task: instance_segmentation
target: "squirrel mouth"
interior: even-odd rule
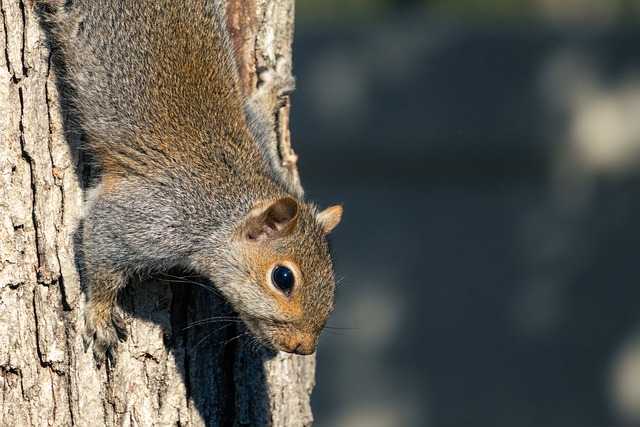
[[[278,336],[279,340],[278,339],[282,351],[302,355],[309,355],[315,353],[317,346],[318,334],[298,330],[294,328],[289,328],[289,330],[283,333]]]
[[[292,325],[258,321],[247,321],[246,324],[250,332],[256,340],[266,347],[285,352],[302,355],[308,355],[312,354],[316,351],[319,334],[318,332],[306,331],[297,328]]]

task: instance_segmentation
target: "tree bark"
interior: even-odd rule
[[[82,198],[88,170],[59,109],[55,75],[42,31],[30,1],[0,0],[3,24],[0,35],[0,129],[0,425],[29,426],[53,425],[58,426],[227,426],[248,425],[299,426],[311,424],[310,395],[314,382],[315,358],[271,352],[244,339],[242,326],[235,323],[197,323],[205,319],[231,314],[227,304],[198,279],[186,277],[177,271],[153,280],[128,285],[119,301],[127,315],[128,340],[120,343],[115,364],[95,365],[91,352],[85,352],[81,336],[85,300],[75,257],[74,243],[81,220]],[[227,6],[227,19],[246,95],[256,89],[256,70],[274,65],[278,56],[291,56],[293,0],[231,0]],[[293,152],[288,142],[288,105],[279,111],[279,150],[293,183],[299,185]]]

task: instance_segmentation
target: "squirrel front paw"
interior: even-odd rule
[[[86,352],[93,342],[93,353],[96,364],[100,366],[108,356],[111,361],[115,361],[115,351],[120,340],[125,340],[127,336],[123,314],[119,308],[115,306],[107,307],[96,305],[92,305],[87,310],[85,314],[85,330],[83,338],[85,350]]]
[[[262,70],[259,70],[258,77],[259,79],[254,99],[261,107],[266,112],[272,112],[286,104],[286,98],[295,90],[295,80],[291,73],[292,67],[290,59],[286,57],[279,57],[276,61],[275,67]]]

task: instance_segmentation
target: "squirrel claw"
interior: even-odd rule
[[[92,343],[94,360],[99,368],[108,357],[111,363],[115,363],[115,351],[118,345],[118,342],[126,340],[127,336],[125,324],[123,317],[119,310],[113,308],[109,314],[98,317],[92,314],[90,309],[86,315],[86,327],[83,336],[83,343],[85,352],[88,350]]]

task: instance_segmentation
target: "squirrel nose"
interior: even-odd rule
[[[292,330],[287,348],[289,352],[301,355],[308,355],[314,353],[316,349],[317,345],[317,335],[309,332],[305,332],[296,330]]]

